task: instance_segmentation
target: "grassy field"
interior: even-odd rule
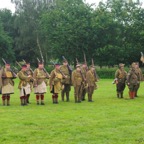
[[[31,104],[28,106],[20,106],[19,94],[19,90],[17,88],[17,80],[16,83],[15,94],[11,96],[11,106],[0,106],[0,144],[65,144],[144,144],[144,87],[144,83],[141,84],[141,87],[138,93],[139,97],[133,100],[128,100],[128,89],[126,88],[124,95],[125,99],[116,99],[115,85],[112,85],[112,80],[101,80],[98,83],[98,88],[95,92],[93,98],[95,102],[91,103],[85,101],[81,103],[74,103],[73,88],[71,92],[70,97],[71,102],[62,102],[59,96],[59,104],[57,105],[52,104],[51,95],[49,92],[45,95],[45,106],[37,106],[35,100],[35,95],[31,93],[31,99],[30,97]]]

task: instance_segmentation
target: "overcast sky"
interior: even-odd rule
[[[11,0],[0,0],[0,10],[2,8],[6,8],[11,10],[13,13],[15,11],[15,7],[14,4],[11,3]],[[95,3],[97,6],[100,1],[106,2],[105,1],[107,0],[84,0],[85,2],[90,4]],[[144,3],[144,0],[141,0],[139,1]]]
[[[11,3],[11,0],[0,0],[0,10],[2,8],[6,8],[11,10],[13,13],[15,11],[15,7],[14,4]],[[84,0],[85,2],[90,4],[95,3],[97,6],[100,0]],[[102,0],[105,1],[107,0]]]

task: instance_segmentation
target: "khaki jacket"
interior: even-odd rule
[[[123,71],[119,69],[115,72],[115,78],[119,81],[117,82],[125,83],[127,78],[127,72],[125,71]]]
[[[42,84],[42,82],[45,82],[47,85],[47,81],[46,78],[47,80],[46,74],[42,68],[42,70],[38,68],[34,70],[33,77],[35,80],[34,84],[35,82],[34,86],[35,84],[38,85]]]
[[[13,79],[15,78],[12,73],[11,71],[7,70],[4,68],[2,71],[2,86],[5,86],[9,84],[9,83],[13,86],[14,86],[14,82]]]
[[[66,76],[67,76],[67,78],[63,78],[62,81],[63,84],[71,84],[70,74],[67,66],[62,65],[60,69],[62,73]]]
[[[79,86],[82,84],[83,79],[81,73],[76,70],[75,69],[72,73],[72,83],[74,87]]]
[[[96,86],[96,82],[97,80],[94,75],[94,74],[90,69],[88,72],[87,70],[86,76],[86,80],[88,84],[88,87],[92,86]]]
[[[18,87],[20,90],[23,86],[24,87],[29,83],[30,79],[27,75],[27,73],[21,70],[21,71],[18,72],[18,76],[20,80]]]

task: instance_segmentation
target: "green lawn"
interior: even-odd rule
[[[49,92],[45,95],[45,106],[37,106],[35,100],[35,95],[31,93],[31,99],[30,97],[31,104],[28,106],[20,106],[19,94],[19,90],[17,88],[17,80],[16,83],[15,94],[11,96],[11,106],[0,106],[0,144],[65,144],[144,144],[144,83],[141,83],[141,87],[138,93],[139,97],[133,100],[128,100],[128,89],[125,90],[124,95],[125,99],[117,99],[116,96],[115,85],[112,85],[112,80],[101,80],[98,83],[98,88],[94,94],[94,102],[92,103],[85,101],[81,103],[74,103],[73,88],[71,92],[70,97],[71,102],[61,102],[60,97],[59,98],[59,104],[57,105],[52,104],[51,95]]]

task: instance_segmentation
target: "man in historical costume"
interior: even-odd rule
[[[83,83],[82,85],[83,79],[82,72],[81,71],[81,67],[80,69],[81,65],[79,63],[78,65],[77,63],[76,68],[72,73],[72,83],[74,87],[74,93],[75,103],[80,103],[81,101],[81,97],[83,86],[82,87]]]
[[[27,66],[26,65],[22,65],[21,71],[18,72],[18,76],[20,80],[18,87],[20,90],[20,98],[21,104],[22,106],[27,105],[27,95],[29,95],[31,91],[30,88],[30,86],[29,81],[33,79],[31,75],[30,75],[26,72],[27,70]]]
[[[63,77],[63,76],[61,72],[60,71],[60,64],[55,64],[55,69],[51,72],[49,81],[50,89],[50,90],[53,95],[52,96],[53,104],[58,104],[58,95],[62,89],[62,82],[61,84]]]
[[[124,69],[124,64],[120,63],[119,66],[120,67],[116,70],[115,75],[116,90],[117,92],[117,98],[123,98],[123,92],[125,88],[126,81],[127,75],[127,73]]]
[[[135,71],[138,76],[140,77],[140,81],[143,81],[143,76],[142,71],[139,66],[139,63],[137,62],[135,62],[136,66],[134,67],[136,67]],[[140,86],[140,82],[139,82],[136,87],[135,97],[139,97],[137,95],[138,90]]]
[[[68,103],[69,99],[69,95],[71,88],[71,73],[69,69],[68,68],[68,64],[67,60],[63,60],[63,64],[60,68],[60,70],[65,76],[62,80],[62,84],[64,88],[62,89],[61,94],[62,101],[64,101],[64,96],[66,93],[66,100]]]
[[[44,64],[43,62],[39,62],[38,65],[38,69],[37,67],[34,71],[33,77],[35,81],[34,82],[34,92],[36,95],[36,97],[37,105],[42,104],[40,105],[45,105],[44,100],[44,95],[47,91],[47,86],[48,82],[47,82],[49,77],[45,71],[44,70]],[[41,99],[41,104],[40,102]]]
[[[87,64],[85,63],[83,63],[81,67],[81,70],[84,77],[83,82],[82,88],[83,86],[82,91],[81,100],[84,101],[85,100],[85,96],[87,91],[86,85],[87,86],[86,78],[86,74],[88,70]]]
[[[98,79],[95,74],[95,66],[91,65],[89,69],[86,74],[86,81],[88,85],[88,102],[93,102],[92,97],[95,89],[97,89],[97,87],[96,83],[98,80]]]
[[[139,76],[136,72],[136,64],[133,62],[130,69],[128,73],[127,79],[127,83],[129,90],[129,95],[130,99],[134,99],[137,88],[138,83],[140,83],[140,74]]]
[[[33,77],[33,72],[30,66],[30,64],[31,63],[27,62],[26,63],[27,68],[26,73],[32,77]],[[33,79],[31,79],[27,82],[30,84],[30,89],[32,93],[33,85]],[[29,105],[30,101],[29,103],[30,94],[28,94],[27,97],[27,102]]]
[[[5,67],[6,68],[2,69],[2,75],[1,73],[2,81],[2,99],[3,105],[5,105],[9,106],[10,104],[10,94],[13,94],[14,92],[14,83],[13,79],[17,77],[15,73],[11,70],[10,65],[11,64],[7,63],[6,62]],[[5,100],[7,100],[7,104],[6,105]]]

